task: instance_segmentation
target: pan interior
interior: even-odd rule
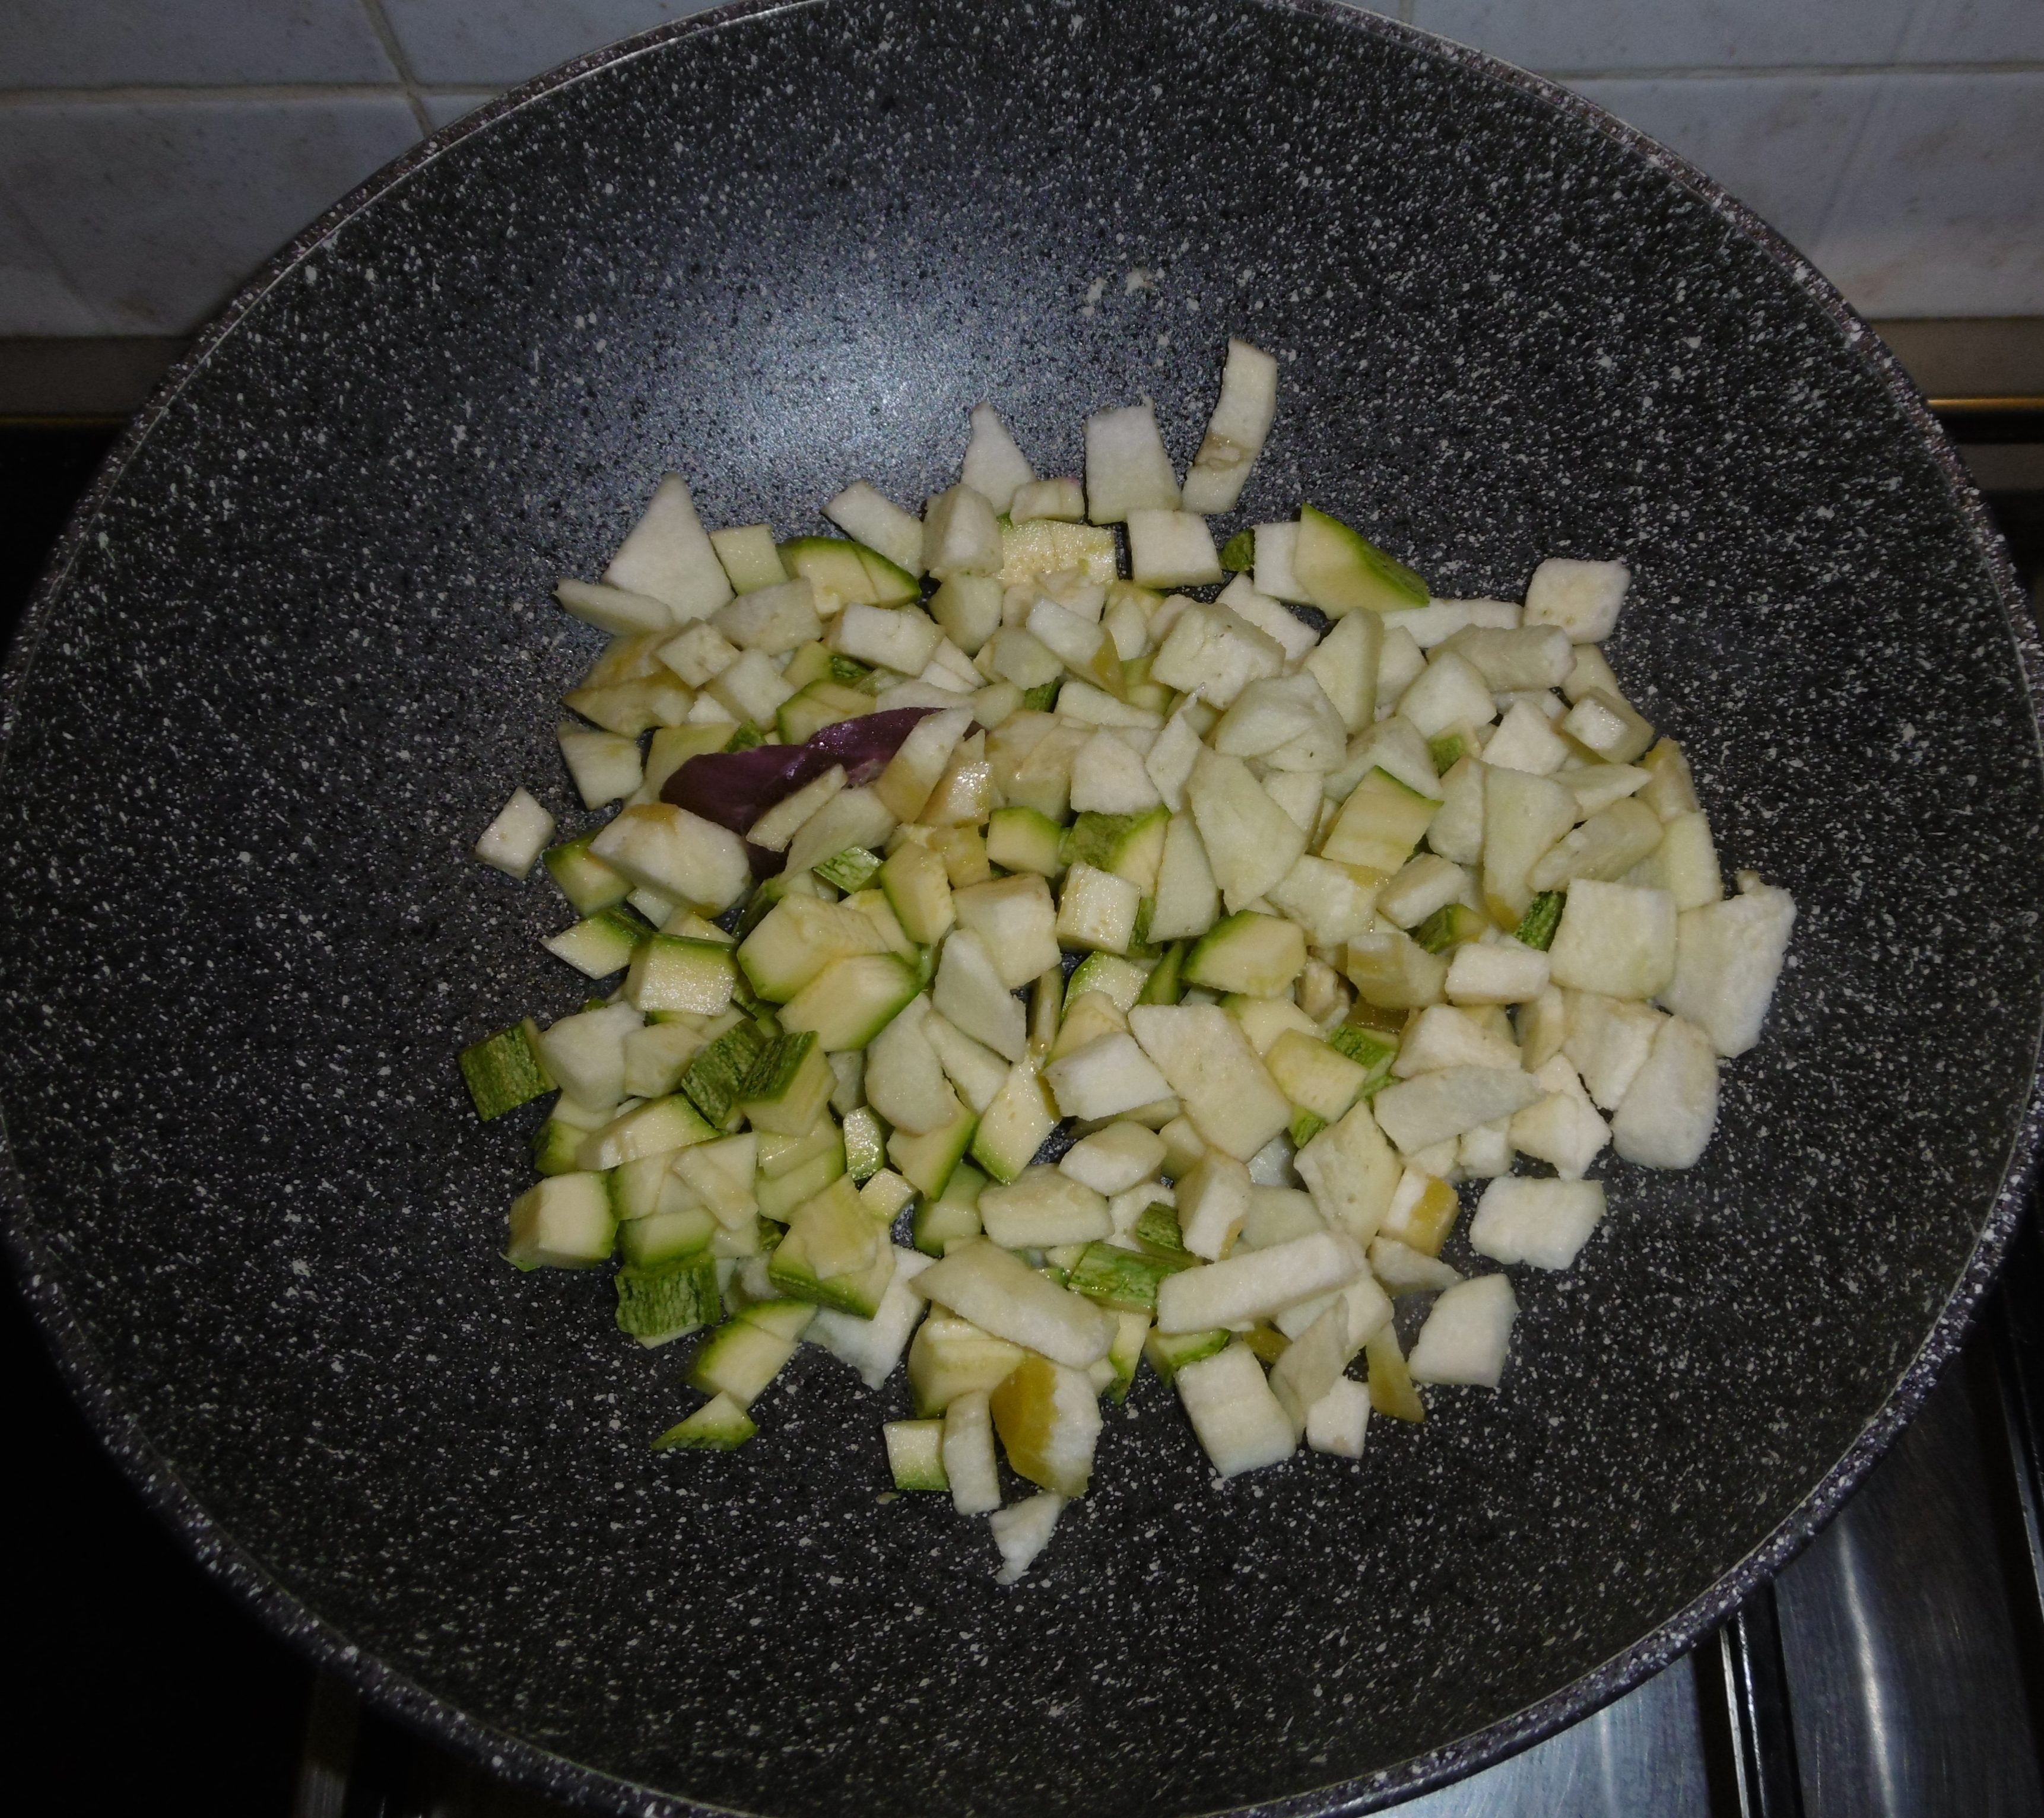
[[[413,169],[288,268],[165,406],[86,535],[15,693],[0,826],[8,871],[0,1089],[30,1251],[78,1324],[75,1350],[202,1508],[329,1632],[482,1723],[617,1778],[758,1812],[1176,1813],[1270,1800],[1390,1770],[1554,1694],[1668,1622],[1798,1509],[1885,1403],[1952,1294],[1988,1222],[2031,1085],[2040,1011],[2038,754],[1999,582],[1921,429],[1816,293],[1729,216],[1592,121],[1481,63],[1335,10],[845,0],[678,33],[541,94]],[[1637,578],[1611,655],[1634,701],[1691,753],[1723,859],[1792,889],[1804,918],[1763,1046],[1727,1068],[1720,1135],[1697,1170],[1672,1177],[1608,1165],[1614,1215],[1570,1273],[1520,1272],[1519,1340],[1502,1391],[1439,1390],[1424,1429],[1380,1421],[1359,1463],[1317,1456],[1218,1486],[1166,1390],[1147,1376],[1103,1436],[1095,1486],[1020,1588],[996,1587],[988,1532],[933,1497],[889,1499],[877,1423],[907,1410],[899,1381],[870,1395],[820,1352],[801,1356],[741,1455],[649,1458],[646,1441],[683,1411],[687,1345],[644,1354],[612,1330],[604,1276],[516,1274],[498,1260],[503,1206],[528,1177],[518,1131],[474,1124],[451,1062],[456,1047],[525,1013],[563,1014],[584,993],[535,943],[571,917],[548,888],[483,872],[465,850],[515,785],[565,805],[553,716],[598,642],[549,603],[555,577],[596,573],[664,469],[687,474],[708,522],[820,531],[817,504],[854,477],[912,503],[954,478],[972,404],[994,400],[1043,473],[1079,472],[1082,417],[1147,393],[1181,466],[1195,448],[1231,332],[1280,355],[1281,415],[1231,530],[1312,501],[1360,525],[1449,596],[1516,596],[1543,555],[1625,556]]]

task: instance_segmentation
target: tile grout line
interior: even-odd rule
[[[368,21],[398,76],[406,100],[422,136],[429,136],[435,130],[411,62],[386,15],[382,0],[360,0]]]

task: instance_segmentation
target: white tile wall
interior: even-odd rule
[[[416,76],[423,82],[470,87],[502,87],[515,84],[578,55],[657,25],[701,10],[714,0],[494,0],[494,3],[465,3],[465,0],[382,0],[392,28]]]
[[[331,201],[416,141],[419,128],[408,102],[398,96],[133,102],[56,102],[0,107],[0,184],[56,270],[94,313],[95,332],[130,336],[174,334],[205,318],[239,280]],[[10,324],[14,332],[52,332],[49,327]],[[7,298],[16,321],[21,300]]]
[[[202,320],[249,270],[331,201],[426,131],[566,58],[700,9],[705,0],[0,0],[0,336],[180,333]],[[1683,153],[1747,200],[1875,316],[2044,313],[2044,0],[1378,0],[1382,10],[1566,81]]]
[[[394,82],[397,74],[362,0],[0,0],[0,85],[8,89],[147,85]]]

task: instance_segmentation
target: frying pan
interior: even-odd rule
[[[1128,1814],[1359,1810],[1470,1770],[1583,1714],[1678,1655],[1809,1538],[1915,1408],[1992,1275],[2031,1164],[2044,956],[2035,658],[2010,570],[1950,450],[1890,357],[1808,266],[1707,180],[1580,100],[1473,53],[1335,6],[839,0],[712,13],[569,66],[427,143],[313,228],[236,299],[121,444],[58,554],[10,662],[0,845],[6,867],[0,1053],[13,1245],[26,1291],[90,1417],[167,1521],[271,1623],[400,1716],[530,1785],[616,1810]],[[805,1352],[737,1456],[651,1457],[647,1441],[686,1409],[686,1345],[644,1354],[614,1333],[600,1275],[517,1275],[498,1259],[504,1206],[526,1177],[517,1133],[475,1124],[451,1062],[462,1042],[581,994],[536,945],[564,907],[474,865],[466,848],[515,784],[567,806],[551,726],[596,640],[549,604],[555,577],[595,573],[664,469],[687,473],[710,522],[816,529],[816,503],[854,476],[912,501],[949,481],[975,401],[995,399],[1043,472],[1078,471],[1082,417],[1147,393],[1181,463],[1194,447],[1230,331],[1281,355],[1281,412],[1232,528],[1311,498],[1362,526],[1449,595],[1515,595],[1543,555],[1625,556],[1638,578],[1611,656],[1632,699],[1692,754],[1724,859],[1791,888],[1804,915],[1763,1045],[1727,1068],[1720,1133],[1699,1168],[1669,1176],[1609,1164],[1613,1216],[1570,1272],[1523,1271],[1516,1355],[1500,1391],[1439,1390],[1424,1429],[1381,1422],[1359,1463],[1312,1456],[1218,1486],[1166,1390],[1147,1376],[1102,1438],[1096,1484],[1021,1586],[997,1587],[986,1530],[931,1497],[890,1500],[875,1426],[905,1401]]]

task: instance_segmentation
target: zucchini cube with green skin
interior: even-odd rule
[[[1304,967],[1307,956],[1304,933],[1297,924],[1287,919],[1246,910],[1226,917],[1193,946],[1184,965],[1186,982],[1214,990],[1264,998],[1277,998],[1287,992]]]
[[[1439,955],[1456,947],[1480,940],[1490,925],[1482,914],[1464,903],[1455,902],[1445,904],[1427,916],[1413,931],[1412,937],[1427,953]]]
[[[829,1119],[820,1118],[799,1133],[762,1133],[758,1139],[756,1169],[759,1176],[768,1180],[781,1178],[839,1149],[843,1137]]]
[[[674,1211],[662,1212],[620,1224],[618,1236],[619,1252],[626,1266],[649,1269],[694,1256],[706,1256],[719,1228],[718,1222],[705,1206],[690,1206]]]
[[[1430,953],[1412,938],[1395,930],[1386,930],[1351,941],[1346,950],[1343,970],[1364,1003],[1381,1008],[1399,1010],[1422,1007],[1443,1001],[1448,963]]]
[[[920,945],[932,945],[943,938],[957,919],[951,888],[942,857],[931,846],[910,840],[896,850],[880,868],[879,886],[909,938]]]
[[[970,1152],[974,1160],[995,1180],[1005,1183],[1013,1180],[1028,1164],[1059,1120],[1059,1114],[1033,1061],[1026,1059],[1012,1066],[1007,1083],[982,1114],[972,1135]],[[914,1177],[897,1156],[895,1165],[913,1182]]]
[[[640,942],[631,958],[625,987],[626,999],[643,1012],[680,1011],[698,1015],[717,1015],[728,1007],[738,980],[738,968],[732,948],[718,943],[655,932]]]
[[[1323,844],[1320,856],[1328,861],[1388,874],[1396,873],[1406,862],[1441,806],[1439,801],[1423,795],[1380,767],[1370,771],[1350,795]]]
[[[738,964],[760,998],[782,1003],[794,998],[836,959],[884,952],[885,942],[872,921],[858,911],[806,895],[784,894],[748,933],[736,953]]]
[[[544,1176],[560,1176],[577,1171],[576,1156],[582,1141],[588,1133],[579,1126],[563,1122],[559,1118],[550,1118],[532,1134],[531,1149],[536,1172]]]
[[[678,1150],[713,1139],[717,1133],[686,1099],[677,1095],[644,1103],[585,1137],[577,1156],[585,1169],[609,1169],[654,1155]]]
[[[1167,1386],[1174,1383],[1178,1370],[1225,1350],[1233,1336],[1225,1329],[1166,1335],[1151,1329],[1144,1338],[1143,1353],[1158,1376]]]
[[[733,1451],[755,1435],[758,1429],[746,1412],[728,1398],[720,1394],[651,1442],[655,1453],[678,1450]]]
[[[1089,992],[1098,991],[1108,997],[1124,1015],[1139,1001],[1151,968],[1112,953],[1093,953],[1080,962],[1065,985],[1064,1002],[1067,1010]]]
[[[1165,1276],[1193,1264],[1194,1259],[1186,1255],[1171,1260],[1124,1249],[1101,1241],[1089,1242],[1067,1279],[1067,1287],[1114,1311],[1154,1313],[1158,1282]]]
[[[732,1116],[751,1068],[769,1041],[755,1024],[746,1020],[728,1030],[696,1054],[682,1079],[681,1089],[709,1123],[720,1130]]]
[[[851,846],[813,868],[814,876],[850,896],[866,888],[881,869],[882,861],[872,851],[863,846]]]
[[[979,1119],[962,1102],[950,1122],[936,1130],[919,1136],[897,1129],[888,1136],[886,1148],[889,1162],[929,1201],[942,1196],[974,1141]]]
[[[678,1210],[693,1204],[697,1197],[677,1176],[674,1164],[682,1152],[659,1153],[609,1171],[608,1176],[613,1214],[622,1224],[638,1222],[663,1211]]]
[[[746,1307],[706,1340],[694,1359],[689,1379],[690,1386],[710,1394],[724,1395],[739,1408],[748,1409],[792,1358],[816,1310],[812,1306],[790,1301],[770,1301]]]
[[[602,911],[541,942],[545,949],[591,979],[601,979],[627,968],[639,943],[649,932],[646,926],[627,910],[614,908]]]
[[[526,1271],[541,1267],[572,1268],[594,1267],[609,1259],[615,1246],[617,1226],[607,1183],[601,1173],[584,1171],[545,1179],[514,1200],[509,1211],[509,1241],[505,1255],[516,1267]]]
[[[781,1292],[792,1298],[870,1318],[877,1311],[894,1271],[893,1250],[847,1177],[842,1176],[796,1210],[786,1236],[774,1252],[769,1268],[769,1279]]]
[[[1123,877],[1146,893],[1155,890],[1170,814],[1164,807],[1158,806],[1139,812],[1113,814],[1091,811],[1080,814],[1063,837],[1062,857],[1066,865],[1083,863]]]
[[[1366,1075],[1357,1095],[1366,1099],[1389,1084],[1399,1046],[1398,1038],[1384,1031],[1345,1023],[1328,1032],[1327,1040],[1330,1046],[1363,1068]]]
[[[1370,1076],[1369,1069],[1319,1038],[1292,1030],[1281,1035],[1262,1055],[1265,1065],[1291,1103],[1328,1125],[1339,1120],[1361,1095]]]
[[[1009,872],[1029,872],[1050,879],[1057,876],[1065,867],[1062,853],[1063,830],[1050,818],[1027,806],[997,808],[990,816],[986,836],[988,860]]]
[[[551,877],[579,914],[587,916],[623,901],[632,888],[632,880],[590,852],[593,834],[551,847],[543,855],[543,861]]]
[[[952,1401],[964,1394],[991,1392],[1022,1362],[1025,1353],[1020,1346],[995,1337],[962,1317],[933,1309],[919,1327],[908,1351],[907,1375],[912,1403],[919,1418],[941,1415]]]
[[[1292,560],[1293,573],[1313,605],[1335,618],[1362,608],[1381,613],[1426,606],[1429,597],[1428,585],[1420,575],[1383,552],[1345,524],[1308,504],[1303,504]]]
[[[530,1019],[461,1050],[459,1065],[480,1119],[489,1122],[555,1087],[555,1083],[543,1058],[537,1025]]]
[[[882,1424],[882,1433],[894,1487],[898,1490],[949,1491],[951,1486],[942,1460],[942,1441],[944,1424],[941,1418],[896,1421]]]
[[[782,1223],[792,1218],[798,1208],[846,1174],[846,1157],[841,1141],[833,1131],[828,1145],[782,1174],[770,1178],[763,1173],[755,1179],[754,1190],[762,1215]]]
[[[758,1059],[743,1087],[739,1108],[756,1130],[797,1136],[810,1130],[824,1115],[837,1080],[824,1052],[813,1033],[786,1033],[775,1038]]]
[[[830,965],[784,1007],[781,1018],[783,1028],[791,1032],[813,1031],[823,1049],[832,1052],[863,1048],[920,992],[920,983],[915,972],[893,954],[867,954],[840,959]]]
[[[656,1348],[716,1321],[722,1310],[715,1264],[705,1252],[694,1257],[652,1266],[628,1265],[620,1268],[614,1279],[617,1298],[617,1321],[619,1329],[647,1348]]]

